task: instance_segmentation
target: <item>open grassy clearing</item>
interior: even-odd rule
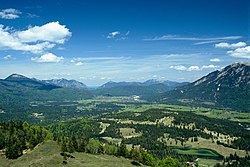
[[[43,166],[50,167],[59,167],[63,166],[62,161],[63,163],[63,158],[60,154],[60,148],[55,141],[48,141],[43,144],[41,144],[34,148],[34,150],[28,153],[17,159],[13,160],[6,159],[5,156],[0,156],[0,166],[3,167],[39,167]],[[119,166],[124,167],[132,167],[131,161],[127,159],[113,156],[105,155],[100,154],[96,155],[84,153],[78,153],[76,152],[71,154],[76,158],[68,158],[67,161],[67,165],[65,166],[72,167],[78,166],[89,167],[98,167],[102,166],[109,167],[115,167]]]
[[[219,145],[214,142],[213,142],[210,140],[198,137],[198,142],[193,142],[189,141],[185,144],[191,145],[194,148],[208,148],[216,151],[220,154],[224,156],[229,156],[230,154],[234,154],[236,152],[238,156],[241,156],[242,157],[246,155],[246,152],[244,150],[240,150],[227,147],[223,146],[224,145]]]
[[[161,104],[143,104],[141,105],[136,105],[138,106],[132,105],[128,106],[127,105],[125,109],[120,111],[121,112],[142,112],[148,109],[155,108],[160,109],[164,109],[172,111],[179,111],[190,112],[194,112],[199,115],[203,115],[212,118],[227,119],[233,121],[239,122],[243,122],[250,123],[250,114],[248,113],[235,111],[229,110],[212,109],[203,107],[193,107],[177,105]]]
[[[149,104],[137,102],[133,104],[134,103],[126,104],[126,102],[135,102],[133,98],[134,97],[127,97],[123,96],[119,97],[111,97],[97,96],[97,97],[93,99],[77,101],[79,104],[83,104],[87,105],[85,106],[90,109],[94,109],[96,106],[89,103],[108,102],[112,102],[124,107],[125,108],[119,111],[120,112],[143,112],[149,109],[155,108],[158,109],[165,109],[170,111],[174,111],[193,112],[199,115],[203,115],[208,117],[213,118],[225,119],[238,122],[243,122],[250,123],[250,114],[248,113],[241,112],[229,110],[219,109],[214,109],[202,107],[192,107],[179,105],[161,104]],[[82,107],[78,107],[79,111],[80,110],[84,109]]]
[[[112,144],[116,145],[120,145],[120,144],[122,140],[121,138],[117,138],[107,137],[101,137]]]
[[[223,110],[212,109],[212,110],[203,111],[199,110],[194,112],[197,114],[202,115],[213,118],[225,119],[237,122],[243,122],[250,123],[250,115],[249,113],[239,112],[227,110]]]
[[[201,148],[205,148],[214,150],[220,154],[221,155],[225,156],[229,156],[230,154],[234,154],[236,152],[240,157],[244,157],[246,155],[246,151],[242,150],[235,149],[216,144],[216,142],[212,142],[212,140],[205,139],[200,137],[198,137],[198,142],[191,142],[191,140],[188,141],[183,143],[183,146],[180,141],[176,141],[176,140],[169,138],[171,139],[159,139],[164,143],[169,146],[171,146],[176,147],[174,146],[183,147]]]
[[[178,152],[179,154],[183,154],[192,155],[200,157],[205,157],[215,159],[222,159],[222,156],[217,153],[214,151],[209,149],[203,148],[193,148],[187,147],[183,148],[179,147],[181,148],[175,148],[174,150]]]
[[[103,96],[96,96],[94,99],[80,100],[77,102],[84,104],[94,102],[123,102],[121,103],[130,102],[135,102],[134,98],[131,96],[115,96],[111,97]]]
[[[123,137],[126,138],[138,137],[142,135],[142,133],[136,133],[134,128],[121,128],[119,129]]]

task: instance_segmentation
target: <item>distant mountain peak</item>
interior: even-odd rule
[[[6,78],[4,79],[7,80],[8,80],[16,78],[16,79],[19,78],[17,79],[23,78],[27,79],[29,78],[22,75],[18,74],[13,73],[15,74],[12,74]]]
[[[217,105],[224,107],[232,107],[230,108],[246,111],[250,111],[250,104],[249,100],[250,96],[249,92],[250,88],[250,63],[234,63],[227,66],[219,71],[218,70],[210,73],[207,75],[199,79],[194,82],[187,85],[168,92],[162,95],[161,100],[164,101],[164,100],[168,101],[172,100],[183,101],[188,99],[190,102],[197,103]]]
[[[85,89],[88,87],[84,84],[78,81],[74,80],[68,80],[64,78],[60,78],[62,79],[57,79],[45,80],[41,81],[48,84],[58,85],[57,86],[70,88]]]

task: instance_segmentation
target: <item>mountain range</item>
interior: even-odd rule
[[[81,82],[74,80],[68,80],[63,78],[61,79],[56,79],[46,80],[42,80],[40,81],[45,83],[54,85],[66,88],[72,88],[83,89],[87,89],[87,86]]]
[[[96,95],[100,95],[119,96],[129,96],[133,95],[146,96],[151,96],[157,93],[162,93],[173,89],[179,86],[182,86],[188,84],[187,82],[179,83],[180,82],[168,81],[162,81],[151,79],[153,80],[148,80],[144,82],[115,82],[111,81],[104,84],[95,90],[93,91]]]
[[[57,85],[47,83],[34,79],[29,78],[22,75],[17,74],[13,74],[11,75],[5,79],[1,79],[0,82],[0,108],[17,105],[24,105],[30,102],[35,101],[57,101],[74,100],[90,98],[92,97],[92,93],[89,91],[85,89],[80,89],[57,86]]]
[[[184,86],[178,87],[173,90],[167,92],[161,93],[153,97],[152,99],[158,102],[165,103],[183,103],[216,106],[227,108],[232,108],[238,110],[246,111],[250,111],[250,63],[234,63],[224,68],[220,71],[215,71],[203,77],[192,83],[188,84]]]
[[[144,82],[116,82],[110,81],[104,84],[97,89],[110,88],[120,86],[148,86],[152,85],[161,84],[166,86],[176,88],[174,87],[182,86],[188,84],[188,82],[183,82],[179,83],[181,82],[167,81],[169,80],[163,81],[153,79],[149,80],[148,80]]]
[[[230,108],[243,111],[250,111],[250,63],[235,63],[225,67],[219,71],[215,71],[191,83],[184,82],[182,83],[167,81],[150,80],[143,82],[108,82],[94,90],[87,89],[86,85],[80,82],[73,80],[60,79],[44,80],[40,80],[32,78],[29,78],[19,74],[13,74],[5,79],[0,79],[0,107],[4,106],[20,104],[24,102],[39,101],[48,101],[50,100],[55,101],[74,100],[90,98],[94,95],[125,96],[138,95],[149,102],[168,103],[179,103],[199,106],[203,105],[207,106],[225,108]]]

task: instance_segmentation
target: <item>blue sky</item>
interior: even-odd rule
[[[99,85],[111,80],[116,81],[144,81],[148,79],[182,81],[193,81],[210,72],[224,67],[234,62],[249,62],[250,56],[249,36],[250,32],[250,5],[248,0],[229,1],[225,0],[211,0],[207,1],[193,0],[177,0],[173,1],[167,0],[88,0],[81,1],[77,0],[35,0],[10,0],[6,1],[0,0],[0,78],[4,78],[13,73],[19,73],[31,77],[42,79],[60,78],[75,79],[91,86]]]

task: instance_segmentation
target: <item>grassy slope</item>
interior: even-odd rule
[[[63,163],[63,158],[60,154],[60,148],[55,141],[48,141],[47,142],[38,146],[32,151],[15,160],[9,160],[4,157],[5,156],[0,156],[0,166],[3,167],[19,167],[23,166],[28,167],[41,167],[39,166],[48,167],[59,167],[63,166],[62,161]],[[70,158],[66,161],[69,163],[65,166],[72,167],[78,166],[89,167],[97,167],[101,166],[110,167],[129,167],[134,165],[131,165],[131,161],[124,158],[120,158],[112,156],[106,155],[95,155],[84,153],[73,153],[72,155],[76,158]]]

